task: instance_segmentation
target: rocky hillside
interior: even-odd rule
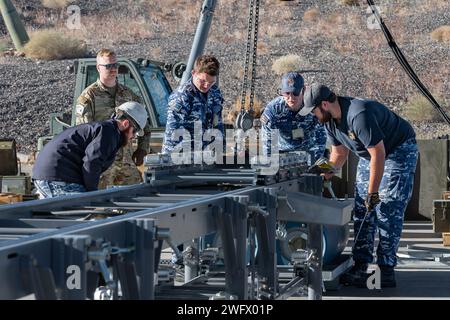
[[[345,3],[356,1],[324,0],[298,0],[292,1],[262,0],[258,52],[257,98],[263,106],[277,94],[280,66],[271,68],[276,60],[287,55],[296,55],[296,68],[303,70],[308,83],[319,81],[327,84],[340,94],[378,99],[402,115],[408,116],[410,108],[420,108],[417,116],[410,118],[419,136],[429,138],[450,133],[450,128],[444,123],[426,117],[434,111],[426,103],[410,104],[419,98],[417,90],[407,77],[393,56],[380,30],[373,30],[371,17],[363,0],[356,7]],[[128,1],[122,0],[74,1],[54,0],[53,8],[46,8],[40,0],[13,0],[30,33],[38,29],[52,29],[71,37],[84,40],[92,53],[103,47],[113,47],[120,56],[144,57],[169,62],[188,59],[202,0],[152,0]],[[14,137],[23,153],[35,150],[37,137],[47,134],[49,113],[71,111],[75,77],[68,70],[72,60],[42,61],[0,54],[0,137]],[[446,107],[450,101],[450,42],[435,40],[430,34],[440,26],[450,25],[450,2],[446,0],[384,1],[378,0],[384,19],[411,64],[425,84]],[[232,108],[240,94],[245,50],[247,15],[247,0],[219,0],[206,52],[214,53],[222,62],[221,85],[226,101],[226,108]],[[68,30],[68,5],[77,5],[81,12],[80,27],[75,30]],[[2,20],[0,20],[0,42],[4,47],[10,45]]]

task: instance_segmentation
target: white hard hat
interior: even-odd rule
[[[122,111],[126,114],[133,120],[134,120],[134,124],[138,126],[138,131],[136,135],[141,136],[145,135],[143,130],[146,125],[148,116],[146,111],[144,107],[139,103],[133,101],[131,102],[127,102],[119,106],[118,109]]]

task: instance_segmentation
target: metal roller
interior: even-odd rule
[[[306,242],[308,237],[307,226],[308,225],[294,222],[288,222],[286,226],[286,236],[284,240],[277,240],[278,257],[278,264],[285,265],[290,263],[292,251],[293,252],[298,249],[306,249]],[[324,265],[332,264],[335,259],[342,253],[345,248],[349,238],[349,225],[339,226],[323,225],[323,249],[322,256]]]

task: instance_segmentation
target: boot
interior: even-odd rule
[[[384,288],[392,288],[396,287],[395,271],[393,266],[390,266],[380,265],[381,277],[381,287]]]
[[[356,261],[354,265],[350,270],[343,274],[340,278],[340,283],[343,284],[347,286],[360,286],[362,282],[365,286],[365,284],[369,275],[367,274],[368,264],[369,263],[365,263]]]

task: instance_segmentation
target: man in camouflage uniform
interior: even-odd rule
[[[188,141],[183,141],[183,136],[179,135],[180,130],[185,131],[190,134],[190,142],[191,152],[196,149],[200,150],[208,144],[202,140],[203,134],[207,129],[218,129],[223,136],[224,130],[222,119],[222,107],[223,99],[220,90],[216,84],[219,73],[220,64],[214,56],[208,55],[202,55],[196,59],[192,73],[192,77],[184,84],[177,88],[170,96],[168,100],[167,122],[162,150],[163,154],[171,154],[177,150],[179,146],[189,143]],[[174,254],[171,260],[178,265],[182,263]],[[194,126],[201,128],[201,132],[194,133]],[[182,250],[184,246],[180,245],[178,249]],[[194,143],[197,143],[197,147],[194,147]]]
[[[168,101],[168,108],[167,121],[163,146],[162,153],[171,154],[176,146],[183,142],[183,137],[178,134],[180,128],[189,132],[191,139],[191,147],[193,147],[194,133],[194,125],[197,124],[202,130],[198,133],[200,141],[203,134],[207,129],[218,129],[222,135],[224,131],[222,119],[222,107],[223,99],[220,90],[216,84],[220,66],[218,60],[214,57],[210,55],[204,55],[197,58],[192,72],[192,76],[187,82],[172,93]],[[206,141],[201,143],[200,150],[207,145]]]
[[[115,112],[117,107],[126,102],[132,101],[141,102],[139,97],[130,89],[117,82],[118,67],[117,58],[114,52],[108,49],[102,49],[97,55],[97,69],[99,73],[99,79],[85,89],[77,100],[76,113],[76,125],[96,121],[103,121],[111,118]],[[150,134],[150,129],[148,121],[144,131],[144,136],[138,138],[138,145],[134,153],[132,144],[120,149],[117,154],[115,162],[101,177],[99,187],[104,188],[114,185],[128,185],[142,182],[142,176],[137,167],[142,165],[145,155],[149,152]]]
[[[303,103],[304,79],[298,72],[289,72],[283,76],[281,87],[281,96],[271,101],[266,107],[260,119],[261,120],[264,152],[271,154],[270,150],[272,135],[272,130],[279,129],[278,142],[280,151],[307,151],[311,153],[313,157],[313,162],[324,155],[326,142],[326,133],[323,125],[311,114],[304,116],[298,115]]]
[[[332,144],[330,162],[337,170],[343,166],[350,150],[360,157],[358,168],[355,192],[354,222],[355,242],[353,248],[353,258],[355,263],[351,270],[341,278],[344,284],[366,287],[368,263],[372,263],[375,232],[378,228],[380,239],[377,250],[377,263],[381,271],[381,287],[396,287],[394,267],[397,263],[396,253],[399,245],[403,224],[404,213],[411,196],[418,153],[414,131],[410,124],[379,102],[348,97],[337,97],[328,87],[316,84],[306,88],[304,100],[306,106],[299,112],[304,115],[312,112],[325,127]]]

